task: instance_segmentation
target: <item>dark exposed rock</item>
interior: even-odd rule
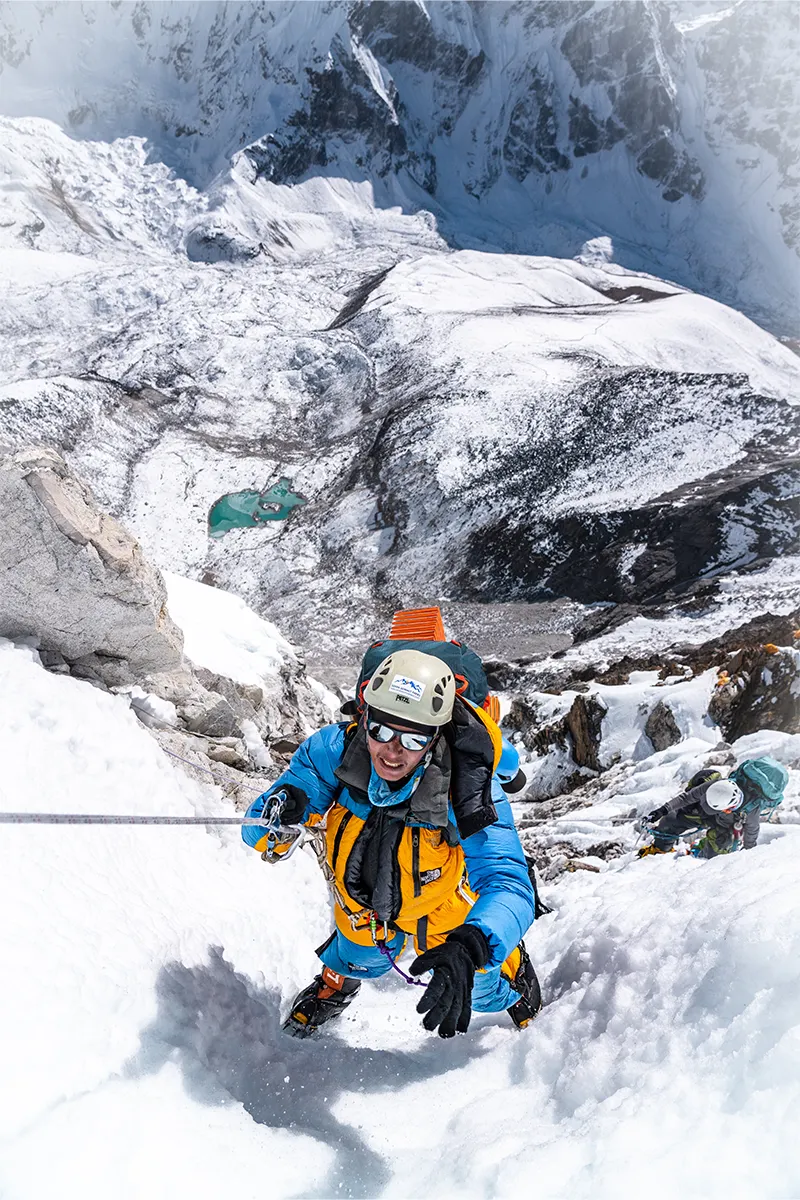
[[[554,171],[567,171],[571,165],[569,158],[559,149],[559,129],[553,83],[534,70],[530,78],[528,94],[518,100],[510,115],[507,132],[503,144],[503,158],[507,171],[519,181],[523,181],[532,170],[544,175]]]
[[[349,297],[346,303],[328,327],[330,331],[342,327],[360,311],[373,291],[384,281],[391,268],[386,268],[362,281]]]
[[[539,719],[539,709],[537,705],[531,703],[523,697],[517,696],[512,699],[510,710],[503,720],[503,728],[515,732],[522,734],[523,739],[527,745],[531,745],[529,740],[534,734],[537,728],[541,723]]]
[[[488,190],[497,179],[501,163],[516,180],[570,170],[575,163],[625,142],[640,172],[661,186],[663,199],[671,203],[687,194],[699,200],[705,187],[701,169],[684,147],[679,112],[665,67],[665,56],[680,55],[679,38],[666,10],[658,10],[656,22],[642,3],[595,5],[542,3],[530,7],[526,27],[565,29],[560,49],[578,79],[582,95],[564,94],[561,74],[538,55],[514,81],[513,101],[499,131],[502,138],[473,194]],[[246,150],[258,173],[279,183],[300,179],[308,170],[336,160],[336,141],[361,144],[371,170],[379,176],[404,168],[432,195],[437,189],[436,160],[427,147],[432,132],[420,129],[395,82],[390,87],[391,108],[376,95],[358,57],[336,36],[325,70],[306,66],[305,100],[274,134],[265,135]],[[352,39],[366,46],[392,77],[403,78],[396,65],[406,63],[419,72],[434,73],[439,83],[437,121],[441,135],[448,137],[471,93],[478,88],[490,67],[485,49],[472,52],[460,39],[457,21],[445,34],[417,4],[402,0],[390,4],[368,1],[352,5],[348,19]]]
[[[596,696],[577,695],[566,717],[566,726],[571,738],[573,758],[577,765],[595,771],[599,771],[598,751],[600,745],[602,721],[607,709],[601,700]]]
[[[695,205],[705,189],[700,161],[730,159],[724,182],[747,188],[747,172],[760,165],[776,177],[772,194],[762,185],[764,209],[782,223],[787,246],[797,247],[800,225],[796,180],[794,57],[779,53],[797,34],[792,2],[733,4],[715,20],[685,28],[679,4],[616,0],[603,3],[518,0],[436,6],[431,10],[407,0],[323,4],[323,32],[292,16],[307,4],[226,6],[213,21],[161,26],[149,4],[105,6],[132,15],[120,18],[119,37],[131,49],[130,77],[125,86],[102,85],[107,72],[92,70],[94,3],[83,4],[77,37],[84,49],[72,79],[55,80],[49,92],[70,97],[62,106],[31,91],[35,110],[92,138],[123,128],[155,137],[164,160],[202,189],[234,148],[262,142],[264,174],[278,182],[293,182],[317,167],[357,168],[367,180],[407,171],[434,193],[443,163],[449,178],[439,197],[444,203],[461,186],[485,203],[502,170],[528,182],[533,214],[551,188],[553,172],[581,173],[599,155],[624,150],[650,192],[654,213],[681,199]],[[34,75],[45,79],[48,37],[32,38],[9,4],[0,35],[0,62],[10,79],[35,62]],[[732,274],[711,257],[710,270],[696,272],[687,260],[687,274],[724,292]],[[473,163],[453,169],[447,141],[455,133]],[[502,223],[502,207],[494,207],[483,233]],[[43,25],[58,21],[51,4],[42,14]],[[504,49],[510,28],[516,41],[512,55]],[[226,254],[230,248],[221,243],[202,252]],[[374,59],[375,71],[364,68],[365,51]],[[685,223],[703,228],[687,210]],[[547,216],[564,217],[560,196],[558,209]],[[609,233],[630,235],[623,225]],[[274,30],[279,10],[281,35]]]
[[[70,674],[70,666],[60,652],[52,648],[45,648],[39,649],[39,654],[42,664],[46,670],[58,674]]]
[[[350,17],[351,25],[376,56],[390,62],[401,60],[413,63],[425,71],[437,67],[446,75],[458,77],[471,58],[466,48],[437,36],[424,10],[412,0],[396,0],[391,5],[378,0],[367,0],[353,6]]]
[[[654,750],[658,752],[666,749],[680,741],[682,736],[675,719],[672,709],[663,699],[657,703],[650,713],[645,724],[644,732],[651,742]]]
[[[597,772],[601,769],[598,757],[601,738],[602,719],[607,710],[600,698],[590,695],[577,695],[568,712],[559,720],[550,724],[542,724],[538,706],[522,697],[514,697],[510,710],[503,722],[503,727],[522,734],[524,744],[539,755],[546,755],[553,746],[568,751],[578,770],[561,780],[559,786],[562,793],[568,792],[586,782],[586,770]]]
[[[262,177],[275,182],[285,182],[301,178],[309,169],[327,166],[336,138],[343,143],[361,143],[370,156],[372,168],[379,177],[403,165],[410,167],[422,157],[416,151],[409,155],[405,132],[395,113],[375,93],[361,64],[337,41],[333,46],[331,59],[323,71],[306,67],[307,101],[288,117],[279,137],[268,134],[250,144],[243,152],[254,168],[254,181]],[[432,158],[427,164],[428,170],[435,170]]]
[[[697,674],[712,665],[725,665],[724,656],[749,651],[760,652],[766,644],[781,646],[791,645],[795,632],[800,624],[800,608],[792,614],[778,616],[768,613],[754,618],[716,638],[697,646],[675,647],[682,661],[688,663]],[[737,670],[737,662],[726,663],[729,670]]]
[[[523,687],[554,691],[577,690],[593,680],[606,685],[616,686],[627,683],[633,671],[658,671],[661,679],[685,675],[689,676],[699,674],[715,666],[733,675],[740,669],[744,656],[760,656],[765,645],[787,646],[794,642],[794,633],[800,626],[800,609],[791,614],[778,616],[768,613],[755,617],[715,638],[699,644],[676,644],[668,650],[640,656],[624,656],[603,669],[592,663],[575,670],[564,669],[559,675],[551,671],[538,673],[534,664],[532,669],[514,672],[512,664],[504,664],[511,686]],[[634,608],[625,619],[637,614]],[[523,700],[518,698],[514,704],[522,704]],[[642,609],[648,615],[653,615],[648,609]]]
[[[465,596],[510,599],[538,600],[554,594],[590,603],[600,599],[624,602],[663,599],[698,580],[711,566],[725,568],[723,548],[726,531],[740,523],[751,543],[752,559],[794,552],[800,508],[796,496],[797,461],[794,435],[771,438],[769,427],[783,428],[788,409],[750,391],[746,377],[677,374],[635,370],[592,379],[575,399],[584,420],[568,439],[560,434],[543,443],[524,442],[492,469],[497,491],[506,501],[503,513],[470,535],[457,583]],[[572,511],[552,521],[532,511],[530,500],[545,479],[555,484],[568,477],[584,453],[585,439],[592,439],[593,456],[610,461],[629,452],[644,428],[656,426],[681,394],[717,404],[724,393],[746,413],[758,414],[767,431],[744,459],[715,475],[626,511]],[[748,515],[758,505],[764,514],[757,524]],[[625,620],[623,612],[604,619]],[[629,562],[632,547],[642,547]]]
[[[579,158],[611,148],[617,142],[624,137],[625,131],[611,116],[603,120],[596,117],[587,104],[573,96],[569,97],[569,137],[572,144],[574,157]]]
[[[678,292],[668,292],[640,284],[629,284],[631,285],[608,286],[600,286],[596,288],[601,294],[618,301],[628,300],[633,298],[647,302],[664,299],[682,294]]]
[[[231,227],[225,227],[214,221],[203,220],[187,231],[184,243],[187,256],[193,262],[221,263],[242,263],[254,259],[261,253],[261,246],[257,241],[249,240]]]
[[[789,649],[772,652],[763,647],[757,650],[741,651],[731,662],[728,672],[731,681],[716,690],[708,713],[719,723],[726,739],[731,742],[743,736],[765,728],[791,734],[800,733],[800,653]]]
[[[593,858],[609,861],[625,853],[625,848],[621,843],[611,840],[583,849],[565,841],[554,843],[546,839],[538,839],[533,833],[526,833],[522,838],[524,849],[534,860],[543,881],[551,882],[563,874],[580,870],[599,871],[600,867],[585,860]]]

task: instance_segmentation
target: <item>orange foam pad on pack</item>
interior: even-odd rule
[[[389,640],[412,640],[447,641],[440,609],[436,606],[432,607],[398,611],[394,615],[389,636]]]

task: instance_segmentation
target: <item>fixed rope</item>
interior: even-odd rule
[[[0,824],[102,825],[255,825],[269,827],[269,821],[263,817],[229,816],[182,816],[46,813],[0,812]]]

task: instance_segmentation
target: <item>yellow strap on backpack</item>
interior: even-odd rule
[[[484,709],[476,706],[467,701],[473,711],[479,718],[486,728],[492,741],[493,751],[493,765],[492,769],[493,773],[497,770],[503,750],[503,738],[501,730],[497,724]]]

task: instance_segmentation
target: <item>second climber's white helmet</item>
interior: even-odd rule
[[[736,783],[729,780],[721,780],[711,784],[705,794],[705,802],[711,809],[721,812],[734,812],[740,808],[744,800],[743,793]]]
[[[382,661],[370,679],[364,694],[364,700],[368,707],[377,709],[386,714],[411,723],[437,727],[447,724],[451,719],[456,693],[455,677],[448,664],[433,655],[414,650],[404,649],[395,652]]]

